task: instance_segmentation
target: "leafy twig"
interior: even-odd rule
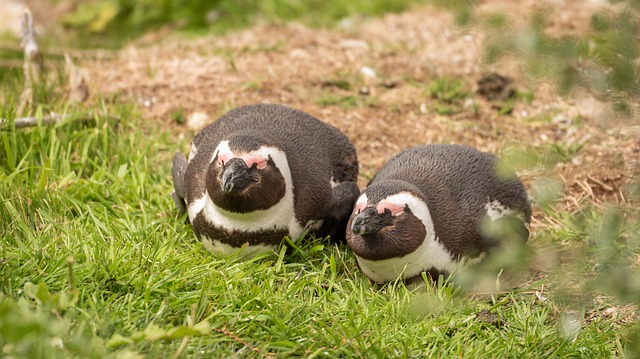
[[[114,57],[117,53],[116,51],[108,49],[79,49],[67,47],[55,46],[57,47],[43,48],[39,48],[39,53],[43,55],[50,56],[64,57],[67,53],[79,58],[94,58],[101,59]],[[19,52],[23,52],[23,48],[21,45],[17,45],[13,42],[5,40],[0,40],[0,50]]]
[[[16,128],[21,128],[32,127],[37,126],[38,122],[38,118],[35,116],[28,116],[30,117],[15,118],[14,123]],[[69,118],[71,116],[67,114],[62,115],[60,114],[52,113],[42,117],[42,125],[54,124],[58,122],[63,119]],[[5,119],[0,119],[0,128],[7,127],[9,122]]]
[[[33,127],[38,125],[38,117],[34,116],[27,116],[29,117],[16,118],[14,121],[15,128],[20,128]],[[73,116],[69,114],[58,114],[53,112],[49,114],[42,117],[42,124],[45,125],[55,124],[63,120],[68,119]],[[73,117],[78,120],[87,121],[94,119],[95,114],[89,112],[81,115],[76,114]],[[0,129],[9,126],[9,121],[5,119],[0,118]],[[108,115],[100,115],[112,120],[118,121],[121,120],[117,117]]]

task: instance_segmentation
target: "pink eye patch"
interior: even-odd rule
[[[389,209],[393,216],[397,216],[403,213],[404,213],[404,206],[382,201],[376,205],[377,212],[380,213],[384,213],[385,209]]]
[[[355,209],[355,213],[357,214],[363,211],[367,204],[366,201],[358,201],[360,202],[356,203]]]
[[[266,168],[267,164],[267,160],[263,157],[255,155],[243,155],[241,157],[248,167],[251,168],[255,163],[257,168],[258,169],[262,169]]]
[[[217,163],[220,165],[227,163],[230,159],[234,157],[232,154],[228,153],[224,153],[220,152],[218,155],[217,159]]]

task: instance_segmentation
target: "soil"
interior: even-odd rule
[[[422,6],[400,14],[389,15],[379,19],[349,19],[335,29],[311,29],[298,24],[257,24],[249,29],[219,37],[188,38],[164,33],[153,34],[105,59],[80,61],[90,77],[91,100],[112,94],[137,101],[144,118],[171,129],[176,135],[177,147],[181,138],[190,139],[198,129],[233,107],[258,102],[280,103],[303,110],[339,128],[350,137],[358,151],[361,168],[361,185],[395,153],[409,146],[428,143],[459,143],[507,157],[522,149],[535,148],[555,152],[571,149],[577,152],[552,166],[515,166],[531,194],[535,182],[544,177],[558,178],[565,186],[557,205],[558,210],[574,212],[588,205],[602,206],[611,202],[626,205],[637,203],[628,190],[630,182],[638,182],[640,170],[640,125],[614,117],[601,102],[585,94],[565,99],[556,94],[551,84],[532,80],[526,76],[518,61],[506,60],[490,66],[482,62],[484,34],[479,29],[458,27],[451,12],[430,6]],[[596,1],[555,0],[555,11],[549,12],[546,31],[557,36],[587,31],[591,14],[602,4]],[[492,72],[509,79],[505,84],[519,91],[531,91],[533,101],[517,101],[511,113],[501,114],[497,103],[477,93],[479,81]],[[460,105],[459,113],[438,115],[439,102],[425,90],[432,81],[441,77],[460,78],[472,95]],[[479,6],[482,12],[503,11],[519,20],[530,17],[540,1],[520,1],[516,7],[509,1],[487,0]],[[533,228],[554,225],[554,221],[535,208]]]

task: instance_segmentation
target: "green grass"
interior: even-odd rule
[[[151,31],[166,27],[183,30],[196,34],[211,32],[218,34],[248,26],[257,20],[270,22],[299,21],[311,27],[334,26],[351,17],[379,16],[389,12],[398,12],[406,10],[415,4],[424,3],[426,0],[355,0],[348,2],[337,0],[311,1],[279,0],[219,0],[211,2],[201,1],[184,2],[175,0],[141,1],[115,0],[94,0],[81,4],[62,18],[65,26],[81,31],[82,35],[74,38],[75,45],[93,47],[97,42],[106,47],[120,46],[125,42]]]
[[[142,120],[129,105],[101,103],[94,108],[94,121],[67,120],[56,125],[22,129],[4,128],[0,134],[0,216],[3,224],[0,234],[0,349],[4,355],[16,357],[126,357],[137,353],[150,357],[199,357],[207,353],[223,356],[395,357],[399,356],[458,357],[608,357],[620,355],[637,328],[616,318],[596,315],[594,320],[584,321],[577,334],[563,332],[561,324],[564,311],[573,310],[578,319],[619,304],[612,296],[599,304],[571,300],[572,291],[553,297],[547,288],[561,285],[560,274],[528,281],[518,289],[475,300],[449,284],[414,293],[398,282],[373,288],[358,270],[353,256],[346,246],[334,247],[309,238],[288,254],[283,251],[246,262],[213,258],[196,240],[183,218],[176,218],[170,194],[170,160],[176,145],[172,135]],[[579,231],[541,232],[532,242],[536,246],[559,250],[558,243],[569,240],[576,244],[574,249],[595,248],[580,264],[586,268],[599,258],[597,248],[607,246],[623,258],[637,256],[637,225],[613,219],[616,235],[606,243],[588,236],[606,215],[595,211]],[[475,318],[484,309],[497,315],[497,320],[485,321]],[[592,284],[592,270],[576,276]],[[541,291],[550,298],[542,302],[534,292]],[[595,292],[614,293],[604,287]]]

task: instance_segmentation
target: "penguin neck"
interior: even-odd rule
[[[293,206],[293,195],[291,185],[286,186],[284,196],[276,203],[267,209],[261,209],[248,212],[234,212],[226,210],[216,205],[215,204],[207,190],[204,197],[205,201],[203,209],[205,218],[209,221],[210,217],[219,219],[224,218],[228,219],[229,223],[244,224],[251,222],[255,222],[255,224],[263,224],[263,228],[272,224],[277,227],[283,216],[287,215],[287,205]],[[210,224],[221,224],[214,222]]]

